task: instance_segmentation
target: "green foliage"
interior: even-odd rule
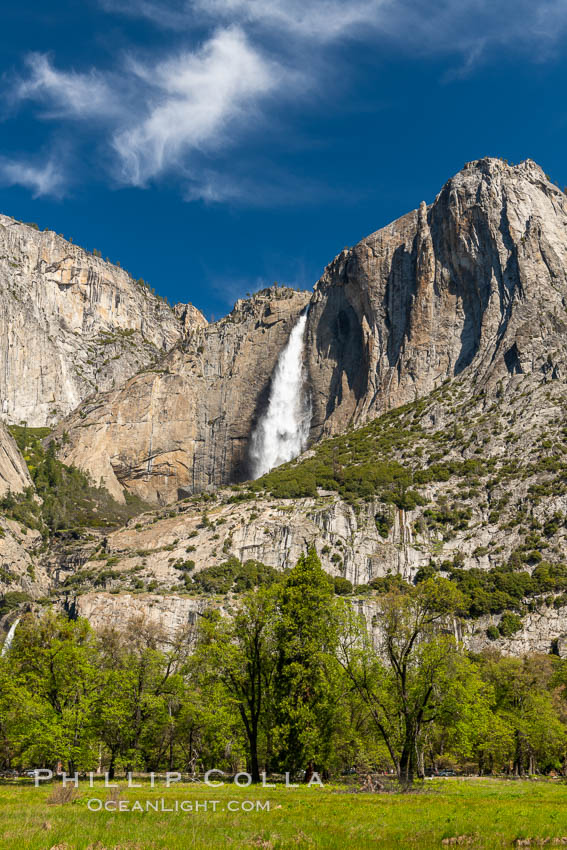
[[[276,716],[279,763],[283,769],[294,771],[306,766],[308,773],[317,766],[324,767],[329,763],[337,713],[337,669],[334,655],[337,639],[333,585],[328,575],[323,570],[315,550],[311,548],[307,554],[302,556],[286,578],[279,602],[279,619],[276,627],[278,658],[275,674]]]
[[[272,567],[265,565],[258,561],[251,559],[243,563],[236,556],[232,556],[224,562],[202,570],[195,574],[189,587],[200,592],[220,594],[225,594],[230,592],[241,593],[263,585],[267,586],[281,580],[282,574]]]
[[[223,686],[230,698],[237,706],[244,728],[253,781],[260,781],[259,750],[261,745],[267,746],[267,739],[260,740],[270,728],[273,696],[271,685],[277,661],[277,648],[275,636],[275,616],[277,595],[265,588],[246,595],[238,612],[231,621],[223,620],[216,614],[212,613],[203,619],[200,630],[199,653],[199,667],[209,678]]]
[[[334,586],[334,590],[335,594],[340,596],[351,595],[353,591],[353,586],[351,582],[347,579],[343,577],[338,576],[333,578]]]
[[[273,497],[286,499],[291,498],[317,497],[317,481],[315,475],[308,470],[301,468],[294,467],[270,473],[261,480],[263,486],[270,490]]]
[[[447,562],[442,565],[442,569],[446,570],[449,577],[462,592],[466,601],[466,615],[472,617],[509,610],[521,613],[524,609],[524,601],[544,594],[567,591],[567,566],[562,564],[553,564],[543,561],[539,562],[531,574],[523,568],[524,556],[520,554],[519,558],[514,558],[507,564],[500,565],[488,570],[477,568],[465,569]],[[422,573],[421,569],[415,579],[419,581]]]
[[[191,572],[195,567],[195,561],[190,559],[183,561],[177,561],[174,565],[175,569],[185,572]]]
[[[376,732],[382,738],[395,765],[399,779],[406,785],[412,784],[417,767],[416,755],[432,722],[443,718],[454,723],[466,705],[476,701],[479,690],[475,667],[459,653],[455,640],[446,634],[443,624],[458,611],[462,602],[459,592],[449,581],[428,579],[407,593],[390,593],[381,597],[377,618],[380,641],[376,646],[363,621],[349,608],[344,609],[345,625],[339,636],[339,658],[348,679],[367,708]]]
[[[368,584],[368,588],[376,592],[380,595],[393,592],[406,593],[411,589],[411,585],[404,580],[400,575],[396,573],[372,579]],[[357,591],[364,589],[363,585],[357,587]]]
[[[390,531],[393,526],[393,519],[388,512],[383,511],[375,514],[375,522],[377,530],[380,536],[386,539],[388,536]]]
[[[453,531],[466,529],[472,516],[472,511],[470,507],[466,507],[455,504],[449,506],[446,502],[440,504],[436,509],[425,509],[424,516],[429,527],[445,529],[449,526]]]
[[[505,612],[502,616],[498,628],[500,634],[504,637],[510,637],[522,628],[522,620],[518,615],[510,612]]]
[[[18,608],[25,603],[31,600],[31,597],[26,593],[22,591],[7,591],[0,599],[0,616],[3,616],[13,610]]]
[[[452,636],[453,622],[467,604],[453,583],[435,574],[410,587],[391,576],[389,589],[376,600],[376,616],[372,631],[349,600],[335,598],[333,582],[322,569],[313,549],[280,582],[251,590],[234,607],[226,600],[222,612],[211,610],[173,637],[140,617],[96,635],[84,620],[71,620],[49,611],[40,617],[27,613],[20,621],[10,649],[0,660],[0,769],[53,763],[61,758],[68,772],[95,769],[101,759],[104,770],[202,770],[214,765],[231,773],[247,768],[257,779],[262,771],[340,772],[355,766],[360,770],[395,768],[400,779],[406,784],[427,765],[476,763],[481,772],[514,768],[515,773],[561,770],[567,741],[566,728],[567,662],[548,656],[519,658],[501,657],[495,650],[470,658]],[[493,639],[516,628],[520,619],[508,610],[501,619],[501,628],[486,632]],[[26,600],[6,594],[4,611]]]
[[[25,426],[11,426],[10,430],[27,464],[34,486],[19,494],[7,493],[0,501],[0,511],[28,527],[41,531],[44,536],[64,531],[92,527],[115,527],[123,523],[147,506],[136,497],[126,493],[126,504],[117,503],[104,487],[94,485],[87,474],[75,467],[67,465],[58,460],[56,453],[57,446],[54,440],[45,448],[43,441],[50,433],[48,428],[29,428]]]

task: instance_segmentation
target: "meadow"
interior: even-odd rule
[[[162,784],[154,787],[106,789],[96,782],[92,790],[85,781],[71,799],[65,799],[59,784],[39,787],[4,784],[0,788],[0,848],[8,850],[194,850],[261,848],[265,850],[312,848],[365,850],[369,848],[414,848],[418,850],[458,845],[474,848],[508,848],[516,846],[534,846],[567,844],[567,784],[560,780],[513,780],[449,778],[426,781],[411,792],[360,793],[348,785],[287,789],[283,786],[238,788],[231,784],[212,789],[201,783],[178,784],[168,789]],[[194,811],[181,811],[181,802],[189,800]],[[89,811],[100,806],[92,800],[103,801],[101,811]],[[131,810],[137,800],[140,810]]]

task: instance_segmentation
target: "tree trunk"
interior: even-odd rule
[[[524,756],[522,744],[522,738],[519,732],[517,730],[516,735],[516,746],[514,762],[514,774],[517,776],[524,776]]]
[[[250,749],[250,762],[252,781],[255,782],[260,782],[260,773],[259,768],[258,753],[257,730],[252,729],[249,737]]]
[[[399,771],[399,778],[401,783],[404,788],[408,788],[412,786],[414,778],[414,756],[415,748],[412,742],[409,744],[406,742],[401,753]]]
[[[425,778],[424,753],[423,750],[416,746],[416,762],[417,772],[418,778],[423,779]]]

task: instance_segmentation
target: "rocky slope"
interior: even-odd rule
[[[149,364],[179,341],[188,329],[206,324],[204,317],[190,306],[175,313],[144,286],[137,283],[122,269],[86,252],[49,230],[43,232],[0,214],[0,393],[0,417],[9,424],[24,421],[35,427],[54,424],[91,394],[120,385],[140,368]]]

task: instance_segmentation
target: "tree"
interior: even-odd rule
[[[113,775],[118,757],[130,769],[136,764],[155,771],[163,762],[172,770],[176,728],[176,717],[179,712],[184,692],[183,668],[191,651],[192,629],[180,631],[172,642],[160,627],[141,616],[133,616],[121,630],[107,629],[100,634],[99,651],[101,681],[96,707],[96,730],[109,753],[109,773]]]
[[[37,710],[34,714],[37,722],[26,726],[26,739],[22,751],[32,762],[50,763],[59,758],[67,762],[70,773],[79,767],[90,767],[94,759],[94,746],[92,721],[92,710],[98,687],[95,634],[85,619],[70,621],[63,615],[50,612],[39,618],[29,614],[23,618],[16,633],[10,652],[11,668],[15,676],[33,697]]]
[[[553,686],[561,683],[562,674],[561,665],[556,672],[554,661],[550,656],[535,655],[522,658],[502,657],[494,653],[487,653],[483,659],[483,676],[493,687],[495,695],[495,712],[500,721],[507,725],[514,740],[509,755],[514,773],[521,776],[527,772],[532,773],[543,767],[559,769],[565,758],[567,745],[565,726],[561,720],[559,707],[560,699]]]
[[[277,736],[281,763],[286,770],[295,771],[304,767],[306,782],[310,779],[315,769],[325,769],[330,761],[335,724],[339,706],[340,676],[335,654],[337,643],[337,619],[332,580],[323,570],[314,548],[310,548],[307,554],[302,556],[285,581],[279,603],[277,630],[278,658],[275,679]]]
[[[444,579],[428,579],[408,593],[392,592],[381,598],[376,619],[377,643],[368,632],[364,621],[345,608],[344,623],[339,642],[339,659],[351,683],[366,705],[373,723],[386,745],[400,781],[406,786],[411,785],[419,762],[424,729],[442,718],[456,682],[460,681],[464,673],[462,656],[452,634],[448,632],[447,626],[462,602],[461,595],[449,581]]]
[[[254,592],[246,594],[238,611],[231,620],[221,618],[216,612],[203,619],[201,630],[201,654],[207,666],[222,682],[238,710],[246,735],[252,780],[260,781],[259,756],[259,738],[262,720],[268,713],[272,692],[272,682],[277,658],[274,630],[275,608],[275,592],[270,588],[262,588]]]

